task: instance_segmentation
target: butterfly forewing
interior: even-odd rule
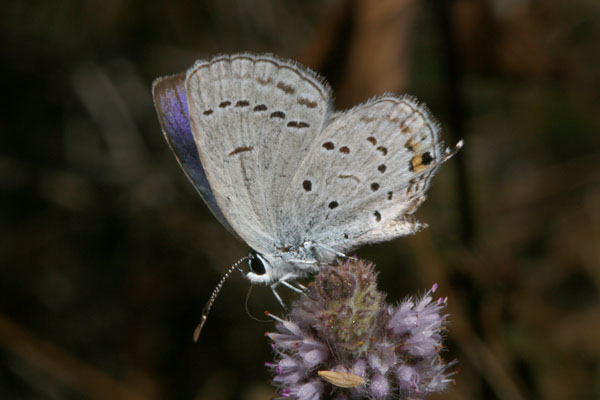
[[[277,212],[282,206],[284,192],[316,138],[321,132],[331,111],[329,88],[310,71],[291,62],[264,55],[237,54],[199,62],[187,72],[186,87],[192,128],[197,146],[217,203],[225,216],[239,235],[253,248],[260,253],[272,253],[279,244]]]
[[[190,124],[186,94],[184,85],[186,73],[182,73],[157,79],[153,85],[153,96],[155,105],[164,135],[170,147],[183,170],[216,218],[230,231],[235,234],[217,204],[208,181],[196,147]]]

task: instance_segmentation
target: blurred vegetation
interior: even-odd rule
[[[297,59],[322,73],[334,87],[338,107],[348,107],[384,91],[409,92],[426,102],[440,121],[449,145],[462,136],[466,144],[460,155],[442,168],[419,215],[431,228],[415,236],[359,250],[359,255],[377,263],[382,287],[393,301],[440,283],[440,294],[449,296],[451,319],[446,357],[461,360],[455,387],[439,399],[600,399],[600,113],[600,4],[596,1],[443,0],[215,1],[88,1],[58,0],[50,2],[7,1],[0,4],[3,106],[0,122],[0,399],[30,399],[266,399],[273,396],[264,362],[273,358],[263,333],[273,325],[250,319],[245,308],[248,282],[238,276],[229,280],[218,299],[198,345],[190,339],[202,307],[223,272],[248,250],[216,223],[178,167],[163,138],[152,104],[150,86],[155,77],[185,70],[197,58],[238,51],[266,51]],[[264,309],[282,313],[268,289],[256,286],[248,298],[248,310],[260,318]]]

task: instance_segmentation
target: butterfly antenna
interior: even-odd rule
[[[238,270],[242,273],[241,269],[238,266],[250,257],[246,256],[239,260],[234,264],[230,268],[224,275],[219,282],[213,291],[208,301],[204,307],[202,313],[201,320],[198,324],[194,331],[193,336],[194,342],[197,342],[202,331],[203,327],[206,322],[209,312],[225,282],[234,270]]]

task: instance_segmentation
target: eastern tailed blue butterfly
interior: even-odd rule
[[[182,168],[218,220],[254,250],[246,276],[251,282],[275,285],[309,275],[325,264],[363,244],[380,242],[415,233],[424,227],[412,215],[423,201],[431,178],[440,165],[462,146],[462,140],[453,151],[444,148],[439,136],[439,127],[426,108],[412,97],[385,94],[345,111],[334,111],[332,103],[332,93],[327,83],[314,72],[298,63],[273,56],[242,53],[201,60],[184,73],[156,79],[153,88],[153,96],[164,134]]]

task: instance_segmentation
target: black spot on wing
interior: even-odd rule
[[[285,117],[285,113],[281,111],[276,111],[270,114],[270,118],[275,118],[284,119]]]

